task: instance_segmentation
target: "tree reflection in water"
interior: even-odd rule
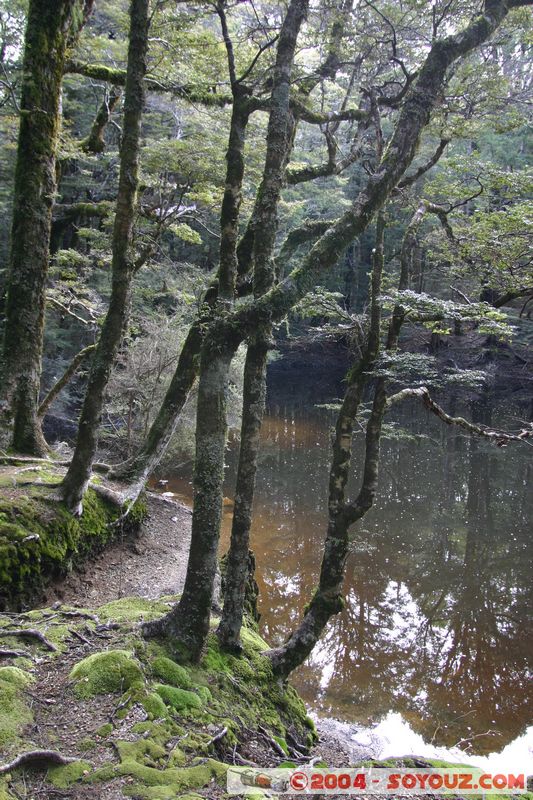
[[[360,724],[376,724],[391,711],[398,712],[425,741],[449,747],[458,744],[470,753],[482,754],[499,751],[526,729],[533,700],[530,670],[533,637],[531,628],[533,547],[527,522],[532,518],[531,469],[526,448],[501,451],[427,419],[423,411],[410,409],[410,418],[399,420],[413,438],[394,437],[383,442],[379,502],[357,533],[346,575],[347,608],[333,620],[309,661],[294,674],[293,681],[310,706],[321,713]],[[273,642],[280,642],[295,623],[317,580],[326,521],[325,508],[330,451],[330,414],[326,411],[276,408],[265,421],[252,535],[261,592],[264,634]],[[175,476],[167,488],[187,493],[186,482]],[[232,511],[227,505],[223,546],[227,544]],[[478,421],[488,422],[488,406],[476,408]],[[231,453],[226,492],[231,498],[233,468]]]

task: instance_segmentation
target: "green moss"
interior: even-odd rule
[[[112,620],[117,621],[133,622],[153,619],[168,611],[168,606],[160,602],[137,597],[124,598],[110,602],[102,606],[98,610],[99,618],[104,621]]]
[[[149,693],[141,702],[150,719],[158,719],[166,717],[168,713],[167,707],[160,696],[155,693]]]
[[[134,661],[130,652],[123,650],[111,650],[90,655],[74,666],[70,674],[70,679],[76,682],[76,693],[78,697],[86,698],[99,694],[116,693],[121,692],[143,681],[143,674],[138,663]]]
[[[24,494],[19,486],[10,497],[5,496],[0,499],[0,608],[18,608],[21,604],[29,602],[41,593],[47,582],[63,575],[70,570],[75,562],[79,563],[90,554],[102,549],[116,532],[116,528],[109,524],[120,515],[120,509],[108,502],[91,490],[87,492],[84,502],[84,514],[79,518],[73,517],[63,505],[50,498],[50,484],[58,483],[62,479],[62,474],[51,471],[36,470],[34,478],[32,473],[24,473],[24,482],[35,481],[24,487]],[[126,519],[129,531],[137,529],[146,512],[144,497],[134,507]],[[3,471],[0,476],[5,480],[9,479],[13,487],[17,473]]]
[[[28,683],[22,671],[14,667],[10,668],[6,667],[2,671],[5,677],[0,679],[0,747],[2,748],[17,741],[25,726],[31,722],[33,718],[30,710],[24,700],[23,689]]]
[[[151,663],[153,674],[164,682],[178,688],[189,689],[192,685],[190,677],[186,669],[165,656],[159,656]]]
[[[65,789],[83,777],[83,775],[92,769],[92,765],[88,762],[81,760],[62,766],[53,767],[48,770],[47,777],[51,784],[60,789]]]
[[[202,699],[196,694],[187,690],[161,684],[157,684],[154,688],[156,693],[161,697],[164,702],[178,712],[184,712],[193,709],[198,709],[202,708]]]
[[[285,754],[285,755],[289,756],[289,752],[286,740],[282,737],[281,737],[274,735],[274,739],[281,748]]]
[[[97,735],[103,738],[108,737],[113,730],[113,726],[112,723],[106,723],[100,727],[96,732]]]
[[[19,668],[14,666],[7,666],[0,668],[0,682],[5,682],[10,684],[17,688],[23,688],[31,684],[34,680],[33,676]]]

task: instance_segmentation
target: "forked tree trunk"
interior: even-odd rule
[[[226,568],[223,614],[217,633],[222,646],[229,650],[238,650],[245,603],[245,588],[248,580],[250,531],[251,527],[260,436],[265,403],[267,358],[273,327],[267,323],[258,327],[248,346],[244,372],[243,405],[239,457],[231,538]],[[295,121],[290,108],[291,76],[299,29],[307,11],[307,2],[291,4],[280,35],[273,78],[264,172],[253,215],[253,231],[254,297],[259,297],[269,290],[275,282],[275,266],[273,254],[278,223],[277,212],[285,173],[295,131]]]
[[[320,274],[335,263],[352,239],[361,234],[383,206],[414,157],[421,132],[427,124],[442,92],[449,66],[456,60],[486,40],[506,16],[510,6],[530,4],[530,0],[516,0],[511,3],[494,0],[486,0],[483,15],[478,17],[463,31],[433,44],[414,84],[404,102],[389,145],[375,175],[371,176],[351,207],[315,245],[300,267],[292,272],[284,281],[262,296],[218,320],[216,331],[220,349],[219,364],[223,362],[229,351],[235,350],[239,342],[251,336],[258,326],[282,319],[292,306],[312,288]],[[184,626],[190,658],[198,658],[208,627],[209,614],[205,612],[206,598],[212,592],[215,570],[212,555],[218,544],[218,525],[221,496],[219,490],[224,461],[224,448],[219,446],[220,434],[218,429],[209,467],[210,473],[218,484],[212,494],[220,499],[209,511],[213,516],[204,521],[212,537],[206,545],[206,555],[203,559],[196,542],[192,546],[196,553],[189,565],[191,574],[188,593],[170,613],[156,624],[146,626],[146,631],[169,632],[181,636],[180,625]],[[279,675],[286,675],[305,658],[312,648],[325,623],[322,605],[331,610],[339,606],[339,569],[334,560],[343,565],[342,544],[335,543],[335,529],[328,530],[327,557],[324,566],[324,589],[312,603],[313,615],[306,614],[304,621],[286,645],[272,654],[273,664]],[[362,488],[357,501],[343,508],[341,522],[348,527],[365,512],[377,479],[372,473],[377,467],[376,441],[367,441],[367,458]],[[217,401],[225,389],[211,352],[204,357],[205,381],[208,368],[216,379],[217,410],[222,404]],[[368,427],[368,436],[379,433],[379,419],[386,400],[376,392],[373,414]],[[190,590],[197,576],[201,575],[203,589],[201,601],[196,604]],[[203,499],[194,505],[198,516],[207,509]],[[195,530],[201,534],[199,523]]]
[[[228,370],[241,338],[238,332],[234,333],[224,325],[225,310],[235,294],[238,270],[237,247],[238,217],[244,168],[243,154],[245,125],[248,118],[241,105],[242,88],[232,79],[234,97],[228,151],[226,188],[221,214],[221,239],[218,290],[218,305],[222,313],[219,326],[216,311],[202,347],[196,425],[195,489],[191,546],[184,590],[180,601],[170,613],[156,623],[145,626],[146,635],[169,634],[174,638],[176,647],[193,662],[199,659],[207,636],[217,567],[223,493],[224,459],[227,426],[226,411]],[[280,36],[278,51],[287,46],[292,47],[291,66],[298,32],[307,8],[307,0],[292,0]],[[275,177],[279,187],[263,182],[262,189],[266,207],[273,203],[274,217],[265,215],[263,232],[264,242],[275,238],[275,210],[283,173]],[[286,116],[282,116],[278,142],[291,133]],[[282,75],[288,106],[290,69]],[[269,272],[271,247],[268,243],[263,254],[266,260],[263,269]],[[229,48],[230,74],[234,73]],[[291,39],[288,44],[286,33],[289,27]],[[281,155],[284,162],[287,146]]]
[[[47,449],[37,412],[40,386],[45,304],[45,287],[48,268],[53,203],[56,190],[56,157],[60,124],[60,97],[67,50],[75,42],[92,4],[81,0],[31,0],[29,4],[25,42],[20,105],[21,111],[15,179],[9,273],[7,285],[6,315],[0,373],[1,444],[30,455],[43,456]]]
[[[131,0],[130,11],[130,30],[124,114],[124,133],[120,156],[120,174],[113,234],[112,257],[112,287],[110,303],[94,355],[80,418],[77,442],[72,460],[59,493],[73,513],[80,514],[82,510],[82,501],[89,482],[96,453],[98,429],[108,380],[121,343],[129,307],[132,277],[134,273],[134,256],[132,252],[133,225],[137,195],[142,114],[144,102],[144,80],[148,40],[148,20],[149,0]]]

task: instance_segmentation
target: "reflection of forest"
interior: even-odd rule
[[[294,680],[310,704],[352,721],[376,722],[390,710],[398,711],[425,740],[450,746],[460,742],[474,753],[497,751],[520,734],[528,724],[528,704],[533,700],[527,665],[532,646],[528,620],[532,598],[530,567],[533,551],[528,525],[532,509],[529,460],[521,452],[502,452],[435,426],[432,430],[433,440],[390,440],[384,444],[380,504],[356,534],[346,582],[348,605],[344,613],[333,619],[310,664],[303,666]],[[323,505],[327,478],[328,424],[309,424],[286,415],[267,421],[254,539],[263,591],[271,607],[263,622],[268,636],[281,639],[310,595],[317,570],[324,522]],[[425,424],[423,419],[412,419],[407,426],[415,432]],[[478,408],[478,417],[488,412]]]

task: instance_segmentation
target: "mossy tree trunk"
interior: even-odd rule
[[[111,119],[113,113],[117,107],[122,96],[122,89],[114,85],[109,93],[106,90],[104,98],[96,113],[94,121],[88,136],[83,141],[81,145],[85,152],[97,154],[104,152],[106,145],[104,137],[105,130]]]
[[[206,402],[197,418],[197,443],[205,442],[206,452],[197,455],[195,512],[197,524],[193,524],[193,541],[184,595],[172,611],[156,623],[145,626],[146,635],[164,633],[175,637],[184,644],[190,658],[198,659],[209,628],[209,602],[212,595],[216,564],[213,555],[218,545],[224,454],[225,424],[218,415],[224,404],[225,383],[221,368],[242,341],[251,336],[260,327],[282,319],[294,304],[313,288],[319,275],[337,262],[350,242],[362,233],[380,210],[414,158],[421,134],[440,98],[450,65],[485,41],[498,27],[512,7],[529,4],[532,0],[486,0],[483,14],[477,17],[461,32],[433,43],[416,81],[407,94],[388,147],[376,170],[350,208],[316,243],[300,267],[292,271],[287,278],[260,297],[229,314],[222,315],[209,333],[216,334],[216,340],[205,342],[202,363],[203,380],[212,384],[200,390],[210,397],[219,420],[217,430],[211,429],[213,445],[209,451],[208,440],[202,438],[209,425]],[[287,675],[304,660],[316,642],[329,616],[339,610],[339,588],[341,584],[347,544],[340,527],[328,532],[322,591],[302,623],[286,645],[272,653],[273,666],[281,677]],[[380,425],[386,402],[385,392],[376,393],[371,417],[367,430],[367,452],[362,488],[356,501],[345,508],[338,522],[347,528],[368,510],[368,503],[377,482]],[[348,432],[340,427],[339,447],[347,446]],[[208,531],[209,541],[202,538],[201,519]],[[205,482],[205,492],[198,493],[199,481]],[[199,591],[198,601],[192,595],[196,586]],[[214,502],[207,508],[206,496]],[[200,462],[207,467],[198,471]],[[357,402],[357,395],[348,402]],[[217,346],[219,355],[213,354]]]
[[[80,418],[78,434],[74,455],[60,490],[60,495],[75,514],[81,514],[83,497],[89,482],[97,447],[97,437],[105,393],[111,370],[119,349],[127,318],[135,261],[132,246],[133,225],[137,196],[142,115],[144,102],[144,78],[146,71],[149,19],[149,0],[131,0],[130,11],[130,29],[124,113],[124,132],[120,155],[120,171],[112,247],[112,286],[110,303],[94,355]]]
[[[226,568],[223,615],[218,629],[219,639],[223,647],[230,650],[238,650],[245,602],[245,589],[249,575],[249,544],[260,435],[265,405],[267,357],[273,327],[268,323],[259,327],[249,342],[244,369],[243,408],[239,457],[231,538]],[[275,266],[273,255],[278,224],[277,213],[285,173],[295,131],[295,119],[291,111],[290,102],[291,77],[298,35],[308,7],[308,1],[291,3],[280,34],[273,77],[264,172],[254,211],[253,261],[254,267],[254,296],[259,297],[271,288],[275,281]]]
[[[283,678],[303,662],[312,651],[330,617],[344,609],[343,588],[345,566],[350,544],[349,528],[363,517],[372,506],[377,488],[381,426],[385,410],[386,397],[383,386],[375,393],[371,414],[367,424],[364,467],[360,490],[355,501],[351,503],[345,497],[351,469],[353,429],[364,391],[369,379],[369,372],[379,354],[381,317],[380,298],[384,257],[384,236],[385,224],[383,212],[378,212],[375,247],[373,253],[370,322],[367,342],[361,358],[349,374],[348,387],[336,423],[332,460],[329,479],[328,504],[328,525],[318,586],[314,593],[301,622],[284,645],[269,652],[275,674]]]
[[[1,393],[0,400],[2,445],[13,445],[16,451],[41,457],[47,450],[37,413],[40,386],[45,304],[45,287],[48,268],[53,203],[56,190],[56,157],[60,125],[60,103],[63,74],[68,49],[73,46],[91,8],[93,1],[84,3],[80,0],[30,0],[25,38],[22,82],[20,103],[21,113],[15,179],[9,273],[7,285],[6,314],[0,370]]]
[[[221,520],[227,423],[226,410],[229,368],[240,339],[220,327],[219,323],[234,302],[238,268],[237,257],[238,230],[244,172],[244,146],[249,113],[247,88],[236,78],[232,44],[227,27],[223,5],[219,4],[217,10],[220,16],[227,53],[233,101],[226,161],[226,180],[220,218],[221,237],[216,295],[210,299],[211,309],[203,341],[199,340],[201,349],[196,421],[196,450],[194,480],[194,501],[191,544],[185,583],[180,603],[158,623],[145,626],[145,635],[169,634],[184,648],[191,660],[198,660],[208,631],[218,559],[218,546]],[[160,444],[163,437],[160,432],[157,437]],[[168,417],[164,426],[170,427]]]

